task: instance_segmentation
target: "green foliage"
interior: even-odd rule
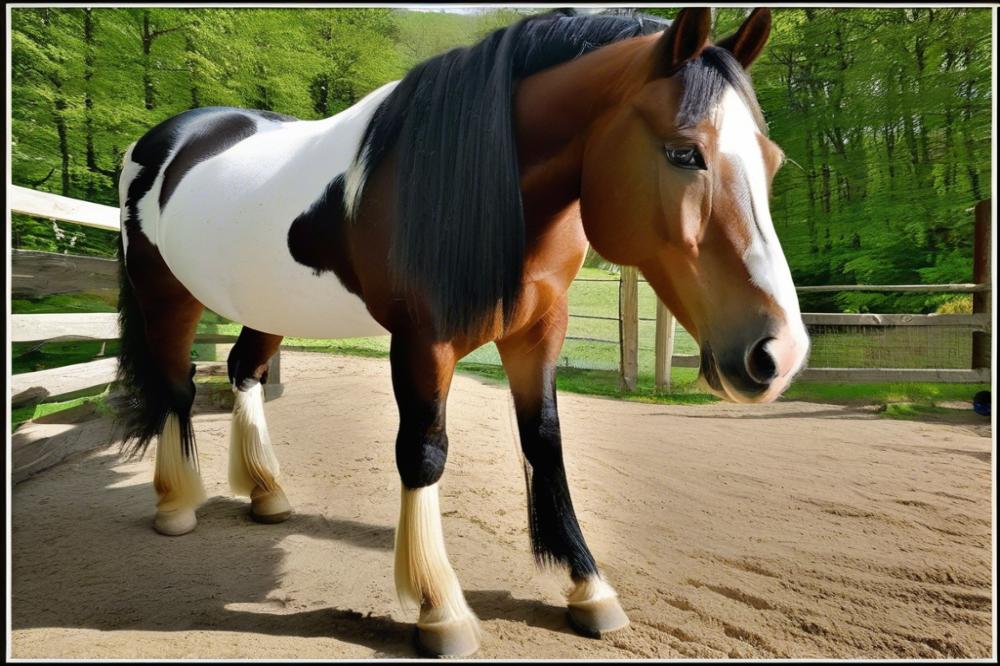
[[[12,243],[13,247],[63,254],[95,256],[113,258],[117,255],[118,237],[117,232],[87,227],[81,225],[34,218],[18,214],[12,214]]]
[[[939,305],[936,309],[936,313],[943,314],[970,314],[973,312],[972,301],[972,297],[969,293],[957,296],[950,296]]]
[[[751,72],[773,137],[802,169],[787,165],[774,180],[772,214],[799,284],[960,282],[971,281],[972,205],[987,196],[990,165],[990,17],[985,10],[952,8],[886,9],[774,9],[775,29],[768,48]],[[937,295],[839,294],[831,308],[849,311],[932,311],[941,297]],[[804,309],[817,309],[810,299],[803,299]]]
[[[988,8],[775,8],[771,41],[751,71],[772,137],[790,158],[773,183],[772,215],[797,284],[970,282],[972,206],[990,194],[991,24]],[[308,119],[331,116],[430,56],[473,41],[538,9],[509,8],[468,14],[417,12],[379,8],[19,8],[11,9],[12,131],[12,178],[14,183],[117,206],[116,173],[126,148],[152,126],[178,112],[198,106],[231,105],[270,109]],[[931,312],[949,299],[948,295],[853,293],[803,295],[805,311]],[[60,238],[44,224],[14,217],[15,245],[63,252],[78,231]],[[724,8],[715,11],[713,32],[717,39],[734,32],[750,9]],[[115,240],[85,229],[72,249],[113,256]],[[673,18],[678,8],[641,8],[641,12]],[[605,267],[596,256],[588,258],[587,266]]]

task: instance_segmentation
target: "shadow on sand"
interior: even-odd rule
[[[316,583],[331,587],[331,607],[294,612],[279,596],[287,549],[281,542],[294,534],[385,553],[389,581],[395,527],[297,512],[286,523],[262,526],[250,520],[246,500],[215,496],[200,508],[197,530],[180,538],[167,538],[152,532],[150,511],[153,492],[149,481],[138,483],[135,476],[115,468],[120,462],[115,450],[108,449],[93,456],[75,458],[15,486],[12,496],[12,626],[14,630],[45,627],[168,632],[201,630],[241,632],[281,636],[328,637],[372,649],[377,657],[418,657],[414,644],[414,625],[390,617],[336,607],[336,575]],[[534,600],[518,599],[501,590],[468,590],[467,600],[482,620],[501,619],[572,634],[562,608]],[[53,483],[78,479],[85,474],[90,491],[52,494]]]

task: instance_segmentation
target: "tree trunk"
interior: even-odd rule
[[[198,108],[202,106],[200,94],[200,90],[198,86],[198,69],[196,55],[197,51],[195,45],[193,37],[189,32],[185,37],[185,43],[186,63],[188,71],[190,87],[190,109]]]
[[[895,144],[895,131],[891,123],[887,122],[883,126],[884,145],[886,150],[887,158],[887,164],[891,188],[895,178],[894,152]]]
[[[61,162],[61,194],[64,196],[69,196],[70,186],[70,173],[69,169],[70,159],[67,126],[64,111],[68,107],[62,92],[62,86],[61,81],[57,84],[57,93],[54,103],[54,117],[59,143]]]
[[[961,125],[966,155],[967,173],[975,202],[984,199],[985,195],[982,190],[979,173],[976,165],[975,142],[970,130],[973,108],[972,103],[974,80],[974,74],[969,73],[963,87],[965,87],[963,115],[964,121]],[[966,71],[969,72],[972,59],[972,46],[967,42],[963,49],[964,63]]]
[[[955,120],[954,107],[951,103],[950,95],[945,108],[945,124],[944,128],[945,136],[943,151],[943,155],[955,155],[955,146],[953,124]],[[954,190],[956,183],[956,166],[954,160],[946,160],[944,182],[946,191]],[[944,65],[946,75],[950,75],[953,69],[955,57],[954,50],[950,48],[946,50]]]
[[[94,105],[92,79],[94,75],[96,56],[94,41],[94,20],[91,8],[85,8],[84,13],[84,68],[85,94],[84,101],[85,111],[84,115],[85,143],[85,161],[88,169],[92,174],[103,175],[113,178],[115,174],[99,167],[97,163],[96,151],[94,143]],[[87,178],[86,197],[88,201],[93,201],[95,197],[95,178]]]
[[[155,109],[155,92],[152,75],[151,66],[151,49],[154,38],[155,38],[150,25],[150,13],[147,8],[143,13],[142,43],[143,61],[143,75],[144,105],[147,111]]]

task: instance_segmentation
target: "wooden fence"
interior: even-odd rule
[[[12,250],[11,298],[36,298],[59,293],[118,291],[118,266],[116,260],[97,257],[18,250]],[[114,381],[117,364],[115,358],[109,357],[63,367],[13,375],[10,387],[11,406],[16,407],[59,399],[68,399],[109,385]],[[53,341],[90,340],[104,343],[119,339],[117,313],[12,314],[10,337],[12,343],[43,343]],[[12,212],[113,231],[120,231],[120,209],[13,186],[10,205]],[[282,393],[279,351],[271,361],[265,395],[270,400]],[[202,333],[195,338],[195,343],[208,344],[235,343],[237,335]],[[196,365],[198,376],[226,374],[225,363],[199,361]]]

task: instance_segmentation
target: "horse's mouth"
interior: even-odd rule
[[[722,385],[719,375],[717,364],[709,346],[706,343],[701,350],[700,358],[699,379],[701,379],[714,391],[724,395],[726,392]]]

